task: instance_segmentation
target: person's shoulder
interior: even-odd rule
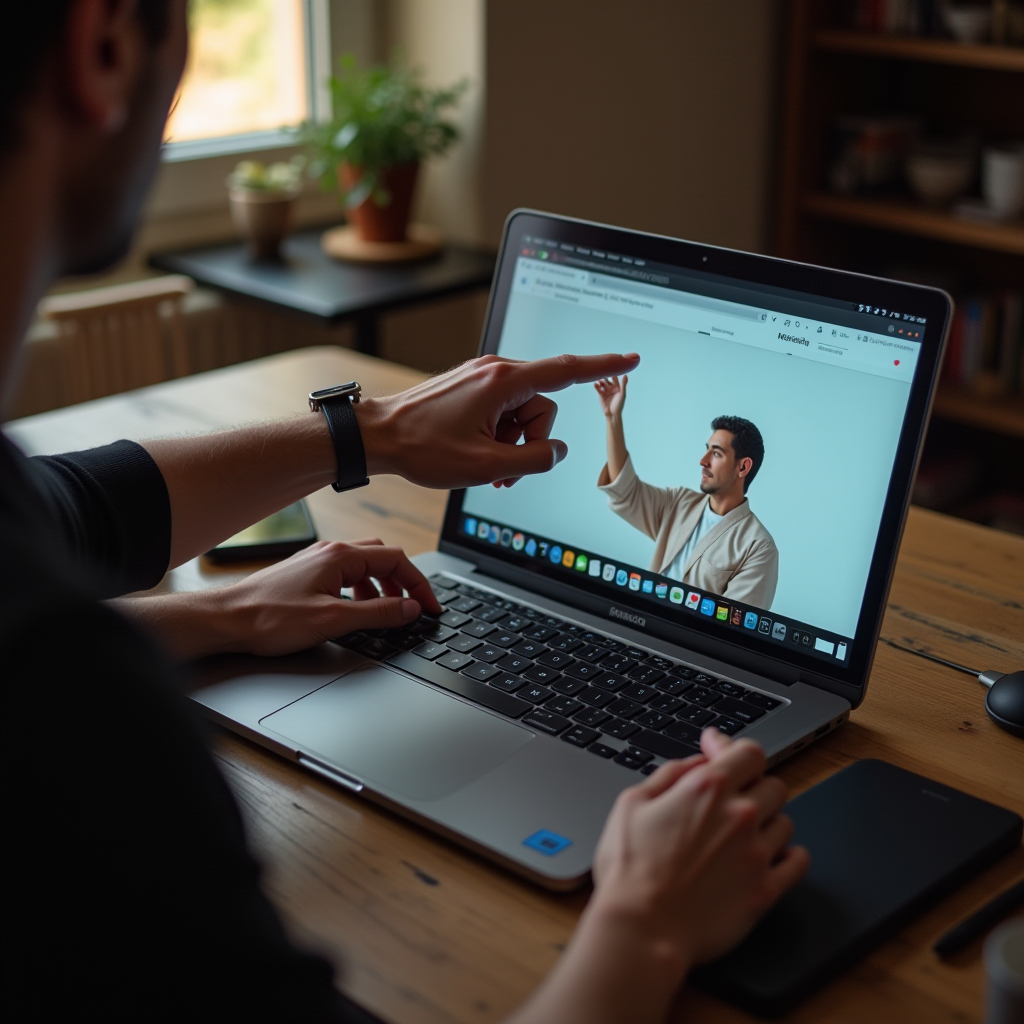
[[[766,550],[777,552],[777,547],[771,534],[751,508],[746,521],[746,529],[753,535],[752,538],[757,546]]]

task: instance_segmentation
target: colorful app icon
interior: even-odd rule
[[[491,525],[488,537],[489,542],[493,544],[497,544],[500,542],[501,530],[497,525]]]
[[[700,593],[692,590],[687,593],[685,604],[685,606],[688,610],[695,611],[698,609],[701,599]]]
[[[593,577],[599,577],[601,574],[601,569],[602,563],[597,559],[591,559],[589,563],[588,570],[589,575]]]
[[[715,601],[711,598],[704,598],[701,603],[700,608],[701,614],[709,617],[714,615],[716,606]]]
[[[513,537],[513,531],[509,528],[502,528],[500,536],[500,544],[504,547],[508,547],[511,545]]]
[[[684,599],[684,592],[682,588],[678,587],[672,587],[670,591],[669,598],[672,603],[679,604],[683,603]]]
[[[781,622],[775,622],[771,634],[774,639],[781,641],[785,640],[787,632],[787,628],[785,624]]]
[[[628,586],[631,591],[639,591],[641,584],[641,578],[640,574],[632,573],[629,576],[629,581]]]
[[[482,521],[478,524],[477,532],[477,536],[479,539],[486,540],[489,534],[490,527],[486,522]]]
[[[668,594],[668,585],[664,583],[658,583],[655,588],[655,596],[660,599],[665,599]]]
[[[572,551],[567,549],[564,553],[562,559],[562,565],[567,568],[572,568],[575,560],[575,553]]]
[[[539,557],[543,559],[548,557],[550,546],[548,542],[544,541],[540,541],[538,544]]]
[[[716,609],[716,614],[715,616],[718,621],[727,622],[729,617],[729,606],[725,605],[718,605]]]
[[[602,573],[602,579],[607,582],[611,582],[615,579],[616,571],[616,565],[609,563],[605,563]]]
[[[525,545],[526,539],[523,533],[517,532],[512,536],[512,549],[518,552],[523,550]]]
[[[620,586],[626,585],[628,580],[628,575],[627,571],[623,569],[619,569],[616,574],[615,579],[616,584]]]
[[[536,554],[538,547],[537,542],[534,538],[530,538],[526,543],[524,551],[528,556],[532,557]]]
[[[552,563],[557,565],[561,563],[563,551],[559,545],[555,545],[550,548],[549,555],[549,559]]]
[[[654,586],[654,581],[649,579],[644,579],[642,582],[642,592],[649,594],[653,592]]]
[[[477,519],[470,517],[464,518],[464,532],[470,536],[475,536],[477,528]]]
[[[769,634],[771,629],[772,621],[770,618],[765,617],[761,617],[758,626],[758,631],[763,634]]]
[[[730,621],[731,625],[738,627],[741,626],[743,615],[742,608],[734,607],[731,612]]]
[[[578,554],[575,560],[575,566],[576,571],[585,572],[587,570],[589,559],[585,554]]]
[[[744,627],[751,630],[756,629],[758,621],[758,615],[754,612],[747,612],[744,617],[744,621],[743,623]]]

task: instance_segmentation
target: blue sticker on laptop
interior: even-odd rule
[[[523,841],[523,844],[548,856],[553,856],[572,844],[572,840],[551,831],[543,829],[538,831]]]

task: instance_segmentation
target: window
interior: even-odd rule
[[[327,74],[320,43],[326,43],[326,4],[321,0],[189,0],[190,46],[187,66],[165,131],[165,157],[174,160],[259,149],[288,144],[288,136],[280,130],[323,112],[317,82]]]

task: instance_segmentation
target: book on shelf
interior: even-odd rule
[[[944,358],[943,380],[956,387],[973,391],[984,396],[1024,394],[1024,292],[1006,291],[965,297],[957,305]]]
[[[854,0],[851,6],[850,26],[862,31],[888,34],[938,36],[945,35],[941,17],[941,0]]]
[[[950,38],[950,32],[942,9],[950,0],[847,0],[846,25],[861,32],[917,37]],[[1003,45],[1020,45],[1024,40],[1024,7],[1019,0],[993,0],[990,4],[991,20],[987,27],[985,41]]]

